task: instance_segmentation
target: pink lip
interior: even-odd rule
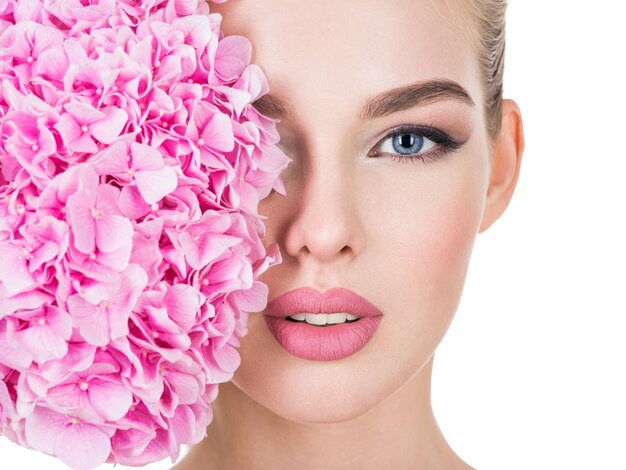
[[[383,316],[383,312],[361,296],[347,289],[341,288],[333,288],[322,294],[310,287],[303,287],[286,292],[268,303],[264,317],[269,328],[275,338],[284,349],[298,357],[310,360],[335,360],[352,355],[365,346],[374,334]],[[333,325],[319,326],[289,320],[285,317],[299,313],[337,313],[344,312],[360,317],[357,321]]]

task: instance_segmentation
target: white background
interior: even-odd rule
[[[614,0],[512,0],[509,6],[505,95],[516,100],[522,109],[527,143],[517,190],[505,214],[491,228],[478,236],[461,305],[456,317],[434,358],[433,405],[444,435],[460,456],[478,469],[587,470],[626,470],[626,148],[621,140],[626,134],[626,3]]]
[[[450,445],[467,462],[480,470],[626,469],[626,300],[626,150],[626,33],[626,7],[619,0],[511,0],[508,15],[505,97],[515,99],[522,109],[527,144],[517,190],[505,214],[477,239],[460,308],[435,356],[432,399],[435,414]],[[41,453],[21,448],[0,436],[0,468],[24,468],[67,469],[65,465]],[[143,467],[150,470],[168,469],[172,464],[167,460]]]

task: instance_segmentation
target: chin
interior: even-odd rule
[[[287,420],[302,424],[324,424],[341,423],[350,421],[368,412],[376,404],[359,400],[358,401],[347,399],[330,405],[329,401],[319,400],[307,400],[293,399],[283,396],[276,396],[262,405],[277,415]]]
[[[243,393],[263,408],[287,420],[298,423],[318,424],[347,422],[367,413],[401,386],[411,371],[403,369],[400,374],[387,366],[385,361],[378,363],[365,351],[337,361],[309,361],[294,356],[282,349],[278,344],[274,344],[270,335],[257,335],[258,331],[253,329],[246,341],[242,343],[242,362],[231,382],[237,388],[236,393]],[[258,357],[263,357],[264,361],[259,361]]]

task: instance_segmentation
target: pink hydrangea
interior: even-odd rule
[[[257,278],[282,259],[276,243],[266,248],[262,242],[266,230],[257,211],[259,201],[274,191],[286,195],[280,174],[291,160],[278,149],[275,121],[259,114],[250,104],[270,89],[261,68],[250,63],[252,48],[246,37],[222,35],[220,14],[209,14],[209,4],[198,0],[0,0],[0,433],[23,446],[54,455],[74,469],[89,469],[105,462],[139,466],[170,456],[175,461],[182,445],[200,442],[212,417],[211,403],[217,396],[219,384],[230,380],[240,363],[238,339],[247,333],[247,314],[264,310],[269,289]]]

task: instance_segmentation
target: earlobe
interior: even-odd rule
[[[502,123],[500,132],[493,143],[491,159],[491,174],[479,233],[483,232],[493,224],[502,214],[511,200],[519,175],[523,151],[525,146],[522,119],[519,107],[513,100],[505,99],[502,103]]]

